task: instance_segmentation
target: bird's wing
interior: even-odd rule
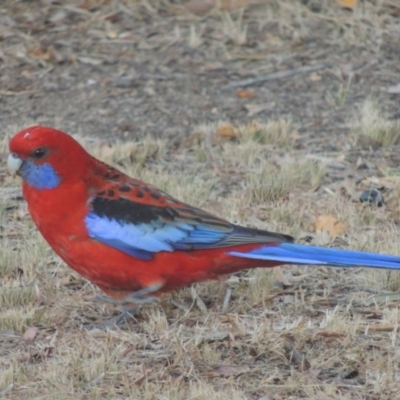
[[[85,223],[90,237],[140,259],[151,259],[154,253],[166,251],[219,248],[252,243],[277,243],[294,241],[290,236],[237,226],[204,211],[190,206],[175,199],[164,192],[137,180],[124,178],[122,182],[110,180],[90,200],[88,213],[85,219]]]

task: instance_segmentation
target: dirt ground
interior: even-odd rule
[[[390,118],[399,118],[398,94],[388,94],[385,89],[397,85],[400,71],[398,45],[399,35],[397,21],[399,10],[395,2],[383,1],[381,7],[362,2],[354,12],[339,9],[333,1],[281,2],[266,1],[264,5],[250,7],[244,13],[216,11],[207,16],[197,17],[187,13],[181,6],[166,1],[144,2],[89,1],[63,2],[53,1],[4,1],[1,6],[1,75],[1,124],[3,128],[15,125],[19,128],[28,122],[54,125],[70,132],[92,136],[137,138],[147,134],[168,137],[175,141],[191,133],[196,124],[224,120],[244,122],[251,120],[290,116],[301,125],[301,131],[323,151],[329,150],[347,134],[346,120],[362,100],[371,95],[378,96],[382,108]],[[313,65],[324,65],[323,69],[311,74],[301,74],[252,86],[257,97],[241,100],[235,94],[237,89],[222,90],[228,85],[247,78]],[[344,100],[340,100],[342,91],[346,91]]]
[[[328,243],[398,254],[400,129],[400,4],[399,0],[361,1],[354,10],[341,8],[335,0],[263,0],[232,11],[225,2],[203,14],[190,12],[182,1],[154,0],[4,1],[0,5],[0,126],[4,140],[1,151],[5,156],[7,138],[31,124],[51,125],[82,138],[97,155],[149,180],[183,199],[241,223],[292,234],[299,240],[316,242],[314,225],[317,215],[333,214],[347,225],[346,233]],[[2,234],[4,255],[0,275],[0,369],[0,399],[228,399],[394,399],[400,392],[398,314],[400,280],[392,275],[361,275],[357,272],[323,270],[317,273],[284,266],[284,278],[251,270],[225,282],[196,285],[193,290],[189,288],[146,310],[130,328],[112,331],[84,332],[78,326],[89,318],[102,320],[114,311],[92,301],[97,290],[59,264],[44,242],[36,236],[31,256],[21,254],[24,243]],[[12,196],[19,184],[6,176],[4,162],[0,172],[2,187],[2,232],[11,222],[17,237],[37,235],[18,196]],[[261,195],[253,188],[292,162],[318,162],[322,169],[311,172],[312,178],[298,177],[283,186]],[[382,188],[386,206],[359,213],[358,198],[363,189]],[[255,124],[267,124],[272,121],[290,121],[251,146],[243,139]],[[253,181],[246,175],[253,164],[250,154],[260,151],[270,169]],[[24,286],[39,280],[42,294],[26,293]],[[392,301],[365,300],[378,293],[390,294]],[[134,145],[133,168],[123,156]],[[21,295],[10,295],[5,288],[22,286]],[[222,304],[227,297],[227,287],[234,291],[229,305]],[[254,277],[269,287],[255,290]],[[22,283],[17,269],[28,271]],[[199,0],[193,6],[211,3]],[[368,118],[376,111],[376,120]],[[221,201],[233,207],[221,207]]]

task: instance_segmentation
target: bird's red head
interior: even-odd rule
[[[9,146],[10,154],[8,161],[8,166],[11,173],[19,173],[29,185],[39,189],[54,188],[61,181],[67,181],[71,179],[81,179],[79,171],[84,170],[88,161],[91,158],[81,145],[69,135],[53,128],[41,126],[33,126],[23,130],[15,135],[10,141]]]

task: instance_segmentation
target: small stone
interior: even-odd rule
[[[383,197],[380,191],[376,189],[371,189],[373,190],[367,190],[362,193],[360,197],[360,202],[367,202],[371,204],[374,204],[380,207],[383,205],[384,201]]]
[[[115,86],[119,88],[132,88],[138,86],[138,81],[136,77],[130,76],[119,76],[115,81]]]

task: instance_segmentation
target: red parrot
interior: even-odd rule
[[[30,214],[40,232],[53,249],[70,267],[95,284],[107,295],[111,302],[119,304],[140,304],[152,301],[160,294],[187,285],[254,267],[272,267],[284,264],[326,265],[341,267],[354,267],[361,266],[377,268],[400,269],[400,257],[295,244],[292,236],[236,225],[178,200],[155,187],[133,178],[91,156],[80,144],[67,134],[49,127],[33,126],[20,131],[10,140],[8,166],[12,174],[18,173],[23,178],[23,195],[27,202]]]

